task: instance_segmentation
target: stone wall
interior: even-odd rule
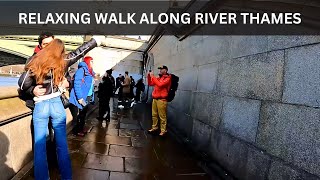
[[[0,180],[6,180],[10,179],[33,158],[32,145],[31,124],[31,120],[32,116],[30,115],[12,122],[2,125],[0,123]],[[5,120],[19,116],[23,114],[30,112],[30,110],[25,106],[24,102],[18,98],[17,88],[13,87],[0,87],[0,122],[4,122]],[[72,118],[70,111],[67,108],[67,123],[70,127]]]
[[[169,105],[168,112],[169,125],[191,141],[195,149],[209,155],[237,178],[242,179],[319,179],[320,175],[320,47],[320,36],[194,36],[189,37],[182,41],[178,41],[174,36],[163,36],[150,51],[154,57],[154,68],[164,64],[169,67],[169,71],[181,77],[176,97]]]

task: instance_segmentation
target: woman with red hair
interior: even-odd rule
[[[85,119],[88,107],[87,105],[89,101],[93,102],[94,100],[94,74],[92,66],[93,66],[93,58],[89,56],[86,56],[83,62],[79,63],[78,68],[74,76],[74,85],[72,89],[71,90],[70,97],[70,101],[71,105],[69,108],[72,114],[73,118],[73,134],[76,135],[80,136],[84,136],[86,132],[84,131]]]
[[[56,149],[60,174],[62,180],[72,180],[72,172],[70,159],[68,151],[66,128],[66,112],[61,100],[61,92],[58,90],[64,85],[63,81],[68,67],[69,67],[76,62],[92,49],[100,45],[104,41],[105,37],[95,36],[90,40],[66,55],[64,44],[60,39],[54,39],[50,36],[45,39],[50,40],[45,46],[28,60],[25,68],[26,72],[20,76],[18,83],[21,89],[27,97],[24,99],[31,101],[30,106],[33,110],[33,123],[34,131],[33,135],[34,139],[34,174],[36,180],[45,180],[49,179],[46,146],[46,138],[48,127],[49,117],[51,117],[52,126],[54,130],[54,137],[56,144]],[[36,88],[41,90],[41,93],[34,93]],[[42,90],[44,87],[45,91]]]
[[[54,130],[54,134],[58,159],[59,170],[61,175],[61,179],[68,180],[72,180],[72,172],[70,159],[68,151],[66,129],[66,113],[64,107],[60,98],[61,94],[59,88],[62,84],[66,70],[68,66],[67,61],[65,61],[65,50],[64,43],[59,39],[55,39],[45,48],[37,53],[26,66],[25,68],[27,72],[20,78],[19,83],[21,89],[27,89],[32,86],[41,85],[46,89],[45,95],[34,97],[35,105],[33,113],[34,139],[35,144],[34,147],[34,172],[36,180],[40,180],[49,179],[46,149],[46,133],[47,135],[49,116],[52,120],[52,126]]]

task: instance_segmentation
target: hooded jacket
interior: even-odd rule
[[[154,86],[154,91],[153,89],[152,97],[155,99],[161,99],[165,100],[168,96],[168,93],[170,89],[171,83],[171,75],[167,74],[166,75],[162,75],[158,77],[148,75],[148,85],[150,86]]]
[[[82,99],[86,101],[88,104],[87,99],[88,94],[92,94],[91,95],[92,99],[94,95],[93,92],[89,93],[89,91],[93,91],[93,87],[92,89],[93,83],[93,79],[94,79],[92,75],[89,71],[87,64],[85,62],[81,62],[78,66],[78,69],[75,74],[74,79],[74,85],[71,91],[70,96],[70,100],[69,98],[70,103],[76,106],[81,109],[84,107],[80,104],[79,104],[78,100]]]

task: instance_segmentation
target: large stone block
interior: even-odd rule
[[[261,112],[257,138],[257,144],[271,154],[295,165],[313,174],[320,175],[320,168],[319,164],[320,160],[320,153],[319,149],[320,145],[320,128],[319,124],[320,114],[320,109],[316,109],[307,107],[273,103],[264,103],[261,108]]]
[[[292,47],[305,45],[309,44],[318,43],[320,42],[320,36],[268,36],[268,51],[283,49],[291,48]]]
[[[250,180],[267,179],[268,173],[269,167],[270,169],[270,164],[271,158],[263,152],[253,148],[248,148],[248,157],[246,165],[246,174],[244,178],[243,176],[243,179]]]
[[[229,36],[209,36],[205,38],[202,41],[195,45],[196,49],[201,52],[201,58],[196,61],[197,66],[198,65],[205,65],[205,64],[217,62],[230,59],[231,55],[231,37]]]
[[[31,116],[29,116],[16,121],[11,123],[7,125],[10,129],[10,148],[12,165],[15,172],[18,172],[25,165],[32,160],[33,155],[32,150],[32,144],[31,123]]]
[[[231,45],[231,57],[234,58],[246,56],[260,53],[265,52],[267,51],[268,45],[268,37],[266,36],[232,36]]]
[[[169,35],[165,35],[167,36],[162,36],[160,40],[158,41],[157,46],[159,43],[159,49],[157,50],[160,54],[164,53],[165,54],[173,55],[177,54],[180,48],[179,47],[180,42],[178,40],[175,36]]]
[[[176,121],[177,123],[176,118],[178,113],[177,109],[173,108],[170,106],[168,106],[167,111],[167,118],[168,124],[171,124],[175,126],[177,125]]]
[[[192,99],[192,91],[186,91],[178,90],[177,92],[176,90],[176,95],[174,99],[170,104],[170,105],[181,112],[183,112],[187,114],[190,114],[190,110]]]
[[[177,60],[176,55],[170,55],[168,56],[161,56],[161,58],[156,57],[157,65],[155,66],[156,70],[155,72],[157,73],[160,71],[157,69],[159,66],[166,65],[168,67],[169,73],[171,73],[175,71],[176,71],[177,67],[176,69],[177,64],[179,64],[178,59]]]
[[[218,127],[220,123],[222,108],[223,101],[222,97],[208,93],[194,93],[191,108],[191,115],[192,117],[212,126],[213,127]]]
[[[188,49],[190,49],[194,46],[199,43],[203,40],[203,36],[201,35],[191,35],[193,36],[189,36],[185,39],[181,41],[178,41],[178,50],[181,51]]]
[[[177,124],[176,128],[180,131],[182,135],[186,137],[191,138],[193,129],[193,120],[191,116],[183,113],[176,112],[178,113],[179,113],[179,114],[175,120]]]
[[[294,169],[288,165],[278,161],[273,161],[271,164],[271,166],[269,172],[268,179],[271,180],[277,179],[278,180],[319,180],[320,178],[314,176],[305,172]]]
[[[19,115],[30,112],[30,109],[26,107],[24,101],[20,101],[22,100],[18,98],[20,97],[9,98],[10,96],[6,98],[6,96],[3,96],[4,99],[1,99],[0,102],[0,121],[2,121]],[[2,88],[2,90],[7,90],[4,88]],[[9,95],[11,94],[6,94]],[[12,90],[11,88],[10,90]],[[15,91],[16,93],[16,90]]]
[[[183,50],[175,55],[175,60],[174,60],[176,63],[176,67],[175,65],[176,70],[180,70],[193,67],[195,66],[197,61],[201,58],[202,58],[201,53],[201,51],[193,46],[192,48],[188,48]]]
[[[283,97],[283,101],[289,103],[297,104],[301,104],[320,107],[320,53],[320,44],[316,44],[318,45],[313,45],[296,48],[287,50],[286,56],[287,64],[286,62],[284,81],[285,83]]]
[[[202,150],[207,151],[208,149],[209,143],[210,145],[210,140],[212,127],[199,121],[194,119],[193,122],[192,137],[192,141],[194,145],[193,147],[198,150]]]
[[[210,147],[209,152],[211,156],[233,175],[237,178],[242,179],[254,180],[261,179],[266,179],[270,165],[270,157],[264,153],[249,145],[241,141],[236,138],[217,130],[213,129],[212,131]]]
[[[197,91],[202,92],[210,92],[208,93],[215,91],[218,78],[218,64],[216,63],[212,63],[214,64],[203,65],[205,66],[199,66],[198,76]]]
[[[222,134],[222,133],[213,129],[211,137],[211,139],[209,151],[210,155],[220,164],[233,175],[238,178],[243,177],[245,176],[246,172],[246,165],[248,154],[248,150],[247,146],[236,139],[226,134]]]
[[[178,89],[181,90],[189,90],[194,91],[196,90],[197,82],[197,78],[198,68],[194,67],[192,68],[185,69],[178,71],[177,72],[176,70],[175,75],[179,76],[179,85]]]
[[[264,53],[235,59],[222,63],[221,73],[219,74],[218,81],[218,87],[222,93],[233,96],[262,99],[273,100],[280,101],[282,92],[283,77],[284,55],[284,51],[276,51],[274,52]]]
[[[161,56],[165,54],[169,55],[173,55],[172,54],[171,52],[172,52],[174,48],[174,43],[173,45],[170,39],[174,38],[176,37],[168,36],[162,36],[156,44],[155,46],[156,48],[153,52],[155,56],[156,57],[157,57]]]
[[[223,105],[221,128],[225,131],[229,133],[246,141],[255,143],[255,141],[257,130],[259,119],[259,114],[261,103],[260,101],[256,100],[242,99],[229,97],[225,97]]]

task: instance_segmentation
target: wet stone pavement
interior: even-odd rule
[[[113,108],[111,120],[105,127],[96,118],[98,114],[98,107],[89,116],[86,125],[88,132],[85,137],[78,137],[68,133],[68,142],[73,171],[73,179],[78,180],[143,180],[166,180],[173,179],[194,180],[219,179],[211,177],[199,166],[199,162],[195,159],[191,152],[189,152],[169,135],[165,138],[149,135],[146,131],[151,122],[151,115],[145,112],[146,105],[142,104],[137,104],[134,108],[125,110]],[[54,158],[54,152],[48,152],[48,157],[50,169],[51,180],[59,179],[59,175],[56,161]],[[24,178],[29,180],[33,179],[32,174]],[[54,148],[48,147],[48,150]]]

